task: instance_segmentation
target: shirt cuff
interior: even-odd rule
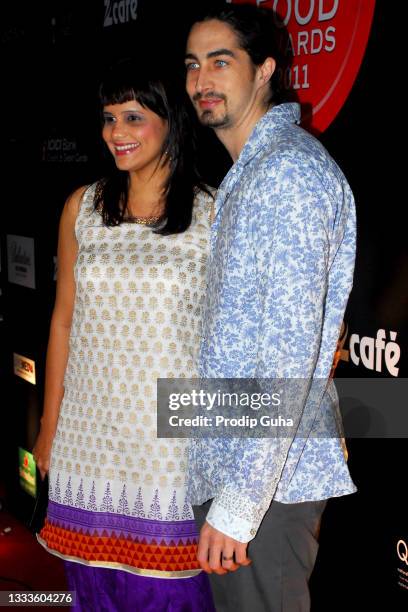
[[[263,511],[256,508],[250,500],[246,500],[246,517],[241,516],[234,510],[229,509],[223,502],[223,497],[225,493],[224,491],[220,497],[216,497],[213,501],[207,515],[206,520],[211,526],[228,536],[242,543],[246,543],[252,540],[256,534],[266,510]]]

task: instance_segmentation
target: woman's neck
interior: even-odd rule
[[[160,168],[155,171],[153,175],[148,177],[144,177],[139,174],[137,175],[133,173],[129,175],[129,187],[127,209],[129,215],[135,217],[146,217],[159,216],[164,212],[165,202],[164,188],[169,172],[168,168]]]

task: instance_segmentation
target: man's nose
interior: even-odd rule
[[[201,68],[196,75],[195,88],[196,92],[203,93],[212,89],[213,89],[213,84],[211,76],[208,70]]]

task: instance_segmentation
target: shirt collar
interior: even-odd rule
[[[283,103],[273,107],[262,116],[260,120],[256,123],[237,160],[232,166],[222,182],[217,192],[217,196],[215,206],[215,220],[218,214],[243,171],[247,163],[266,145],[270,143],[273,137],[273,133],[276,129],[296,123],[300,123],[300,105],[297,103]]]
[[[262,148],[271,141],[271,137],[274,130],[285,125],[296,124],[300,123],[301,113],[299,103],[282,103],[269,109],[255,125],[238,158],[235,164],[244,165]]]

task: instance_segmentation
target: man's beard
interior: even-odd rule
[[[207,127],[216,128],[224,128],[230,126],[230,118],[227,112],[221,117],[215,117],[212,110],[206,110],[199,116],[199,120],[201,124]]]
[[[215,128],[224,128],[230,126],[230,117],[228,113],[226,109],[223,116],[217,117],[214,115],[214,111],[210,109],[205,109],[200,115],[200,110],[198,106],[198,117],[201,124],[208,127]],[[225,95],[214,92],[210,92],[212,93],[202,96],[200,92],[196,94],[193,99],[196,102],[204,98],[204,99],[219,98],[223,100],[226,106],[226,99]]]

